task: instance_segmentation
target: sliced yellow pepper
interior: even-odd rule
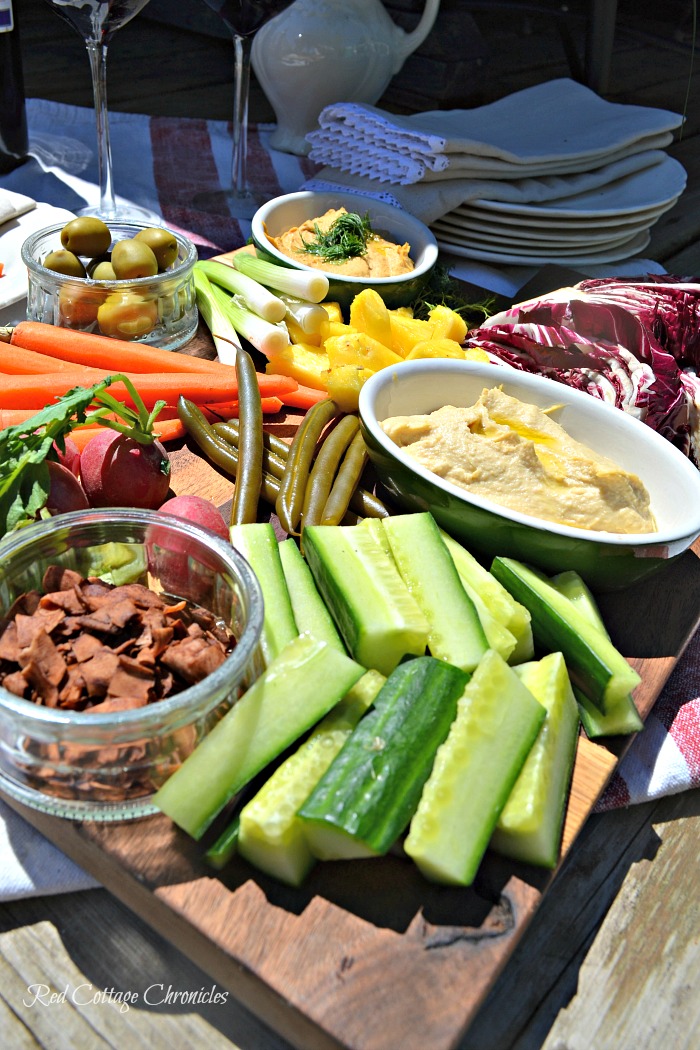
[[[320,305],[322,305],[329,317],[329,321],[333,322],[334,321],[342,323],[344,320],[341,308],[339,302],[329,301],[325,301]]]
[[[364,289],[355,296],[351,304],[349,317],[350,325],[359,331],[366,334],[387,347],[392,345],[392,337],[389,311],[380,294],[375,289]]]
[[[327,376],[330,365],[328,355],[322,350],[312,345],[303,343],[290,344],[290,345],[270,359],[266,366],[266,373],[271,374],[276,374],[289,376],[295,379],[301,384],[319,390],[325,390]]]
[[[465,352],[459,343],[452,339],[446,338],[432,338],[415,344],[407,356],[405,360],[414,360],[424,358],[450,358],[465,359]]]
[[[415,318],[408,314],[401,313],[397,310],[391,310],[390,315],[391,337],[390,347],[393,351],[404,358],[408,355],[416,343],[430,339],[433,333],[431,322]]]
[[[466,338],[467,330],[467,324],[459,313],[444,305],[439,305],[432,308],[429,312],[429,320],[433,327],[434,336],[452,339],[460,343]]]
[[[347,335],[328,338],[325,342],[324,347],[329,359],[331,367],[347,364],[366,368],[372,371],[377,371],[389,365],[401,362],[402,358],[380,342],[365,333],[356,332]]]

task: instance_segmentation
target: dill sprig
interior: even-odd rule
[[[300,251],[315,255],[328,262],[341,262],[367,253],[367,242],[373,233],[368,212],[363,216],[352,212],[340,214],[326,231],[321,230],[318,223],[314,223],[314,240],[303,240],[304,247]]]
[[[434,306],[441,305],[447,306],[462,316],[470,328],[489,317],[493,312],[496,296],[487,293],[479,302],[466,297],[461,282],[451,276],[447,268],[438,262],[420,296],[412,304],[414,318],[428,319],[429,312]]]

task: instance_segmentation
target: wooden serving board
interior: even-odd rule
[[[40,814],[6,798],[7,802],[144,920],[160,932],[263,1021],[302,1050],[345,1047],[355,1050],[447,1050],[459,1042],[556,875],[487,854],[472,888],[460,889],[433,886],[423,879],[411,862],[398,854],[379,859],[318,865],[301,890],[282,886],[236,857],[222,873],[215,873],[201,861],[202,848],[163,817],[112,825],[72,822]],[[614,641],[643,677],[634,699],[645,718],[700,620],[700,542],[649,582],[601,598],[602,610]],[[616,765],[623,746],[602,746],[581,736],[564,830],[562,859],[569,850]],[[173,491],[199,493],[224,506],[231,497],[232,483],[185,442],[172,453]],[[292,413],[269,424],[283,434],[292,434],[300,415]],[[209,356],[212,348],[203,334],[187,350]]]

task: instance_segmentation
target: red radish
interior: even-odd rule
[[[64,440],[66,449],[62,452],[54,442],[54,446],[58,459],[59,463],[65,466],[78,478],[80,474],[80,452],[76,444],[68,435]]]
[[[126,435],[106,427],[103,431],[97,434],[87,443],[80,456],[81,481],[91,507],[121,506],[145,509],[158,509],[167,497],[170,477],[170,463],[163,445],[156,439],[145,445]]]
[[[88,499],[77,477],[68,467],[60,463],[52,461],[47,461],[50,483],[50,487],[46,507],[51,515],[89,508]]]
[[[161,505],[159,510],[187,520],[210,529],[225,540],[229,540],[229,529],[220,511],[211,501],[197,495],[180,495],[171,498]]]

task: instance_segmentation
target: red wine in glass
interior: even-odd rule
[[[205,0],[206,4],[219,15],[232,34],[235,52],[233,134],[233,148],[231,186],[217,193],[199,195],[196,202],[203,206],[225,202],[230,203],[237,217],[250,217],[255,210],[256,202],[247,182],[247,146],[248,106],[250,79],[250,60],[253,36],[261,26],[289,6],[292,0]]]

